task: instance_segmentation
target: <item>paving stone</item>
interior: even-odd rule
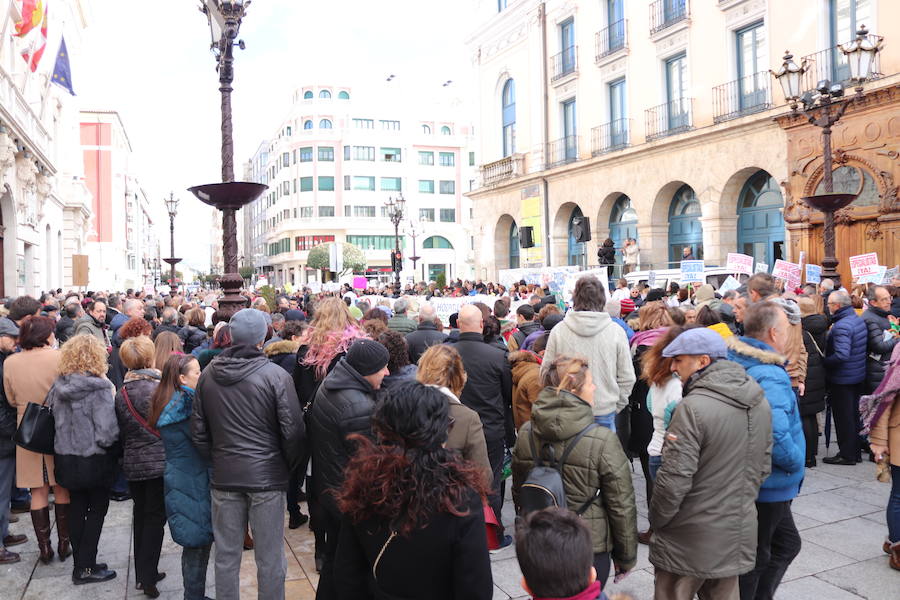
[[[812,576],[808,576],[792,581],[783,583],[776,592],[775,600],[859,600],[861,597]]]
[[[883,556],[882,544],[887,527],[880,526],[874,522],[860,517],[856,517],[835,523],[827,524],[805,530],[800,534],[804,542],[809,541],[830,549],[857,560],[865,560],[879,556]]]
[[[830,491],[824,491],[795,498],[792,505],[793,512],[815,519],[824,523],[830,523],[870,513],[878,509],[879,507],[859,499],[854,500]]]
[[[71,579],[71,571],[66,575],[31,580],[22,600],[73,599],[108,600],[121,600],[126,597],[126,577],[120,577],[106,582],[84,586],[74,586]]]
[[[811,469],[806,469],[806,474],[801,488],[800,495],[806,495],[818,492],[841,488],[847,486],[855,486],[859,484],[857,480],[818,470],[818,467]]]
[[[652,599],[654,594],[654,578],[653,574],[644,569],[632,571],[624,580],[617,584],[613,582],[613,575],[611,574],[605,590],[607,594],[621,593],[628,594],[637,600]]]
[[[509,597],[515,597],[521,595],[524,591],[521,585],[521,581],[522,575],[516,558],[512,557],[506,559],[492,562],[493,584],[499,588]]]
[[[815,574],[825,570],[851,564],[856,561],[852,558],[809,541],[803,540],[800,553],[792,563],[785,574],[784,581],[788,581]]]
[[[875,480],[861,483],[857,482],[853,485],[834,489],[835,493],[855,500],[860,499],[864,500],[867,504],[872,504],[876,506],[887,506],[888,500],[890,495],[891,487],[891,483],[882,483]]]
[[[900,595],[900,579],[897,572],[889,567],[887,556],[883,554],[879,557],[817,574],[817,577],[831,584],[868,600],[896,600]]]

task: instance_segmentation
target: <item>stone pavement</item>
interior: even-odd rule
[[[808,470],[802,493],[794,502],[794,515],[803,540],[803,549],[788,571],[777,596],[778,600],[897,600],[900,596],[900,572],[891,570],[881,548],[886,532],[884,513],[890,486],[874,481],[874,465],[865,462],[854,467],[821,465]],[[111,503],[100,544],[99,559],[118,571],[119,577],[105,584],[75,587],[71,584],[71,559],[46,566],[38,562],[36,545],[28,514],[20,516],[20,522],[11,526],[12,533],[27,533],[30,542],[12,549],[22,553],[23,561],[15,565],[0,567],[0,600],[65,600],[146,598],[134,589],[133,560],[131,556],[131,502]],[[285,528],[285,552],[288,558],[287,599],[312,599],[318,579],[314,568],[312,536],[307,527],[292,531]],[[521,576],[515,557],[514,547],[510,547],[492,556],[496,600],[527,598],[520,585]],[[610,584],[608,591],[629,593],[637,600],[650,600],[653,595],[653,569],[648,560],[648,547],[640,546],[637,568],[619,585]],[[164,600],[175,600],[183,597],[180,568],[180,548],[167,535],[159,568],[168,574],[159,586]],[[256,599],[255,567],[252,552],[244,552],[241,572],[242,598]],[[635,461],[634,483],[638,500],[639,526],[643,531],[647,525],[647,505],[639,464]],[[208,596],[215,598],[212,558],[208,575]],[[513,523],[513,506],[508,500],[504,510],[504,523]]]

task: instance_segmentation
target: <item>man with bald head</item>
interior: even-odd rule
[[[430,346],[443,343],[446,339],[447,335],[437,329],[436,316],[435,310],[433,306],[427,303],[422,303],[419,308],[417,329],[407,334],[406,337],[408,348],[409,359],[412,364],[417,364],[420,357],[425,351]]]
[[[461,357],[467,374],[467,381],[460,398],[461,403],[476,411],[481,418],[489,459],[493,474],[493,484],[489,502],[499,523],[500,519],[504,488],[501,475],[505,447],[512,448],[515,442],[515,431],[512,413],[512,383],[511,370],[506,351],[484,342],[483,331],[483,312],[475,305],[463,305],[459,311],[458,322],[460,334],[455,346]],[[508,545],[511,541],[510,536],[502,536],[501,547]]]

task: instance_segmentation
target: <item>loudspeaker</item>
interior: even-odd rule
[[[533,226],[525,226],[520,228],[519,229],[519,240],[521,248],[529,248],[534,247],[533,232]]]
[[[572,222],[573,233],[576,242],[579,243],[587,242],[591,240],[591,236],[589,218],[587,217],[575,217]]]

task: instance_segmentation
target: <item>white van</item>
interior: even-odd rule
[[[674,269],[669,269],[655,270],[655,283],[650,287],[668,290],[669,286],[672,282],[680,283],[681,272],[679,267]],[[706,283],[712,285],[714,289],[718,289],[719,287],[729,276],[734,274],[728,271],[723,267],[706,267],[704,274]],[[651,271],[647,270],[630,272],[625,277],[631,287],[639,283],[649,283],[650,275]],[[743,274],[738,276],[738,280],[742,283],[746,281],[750,276]]]

